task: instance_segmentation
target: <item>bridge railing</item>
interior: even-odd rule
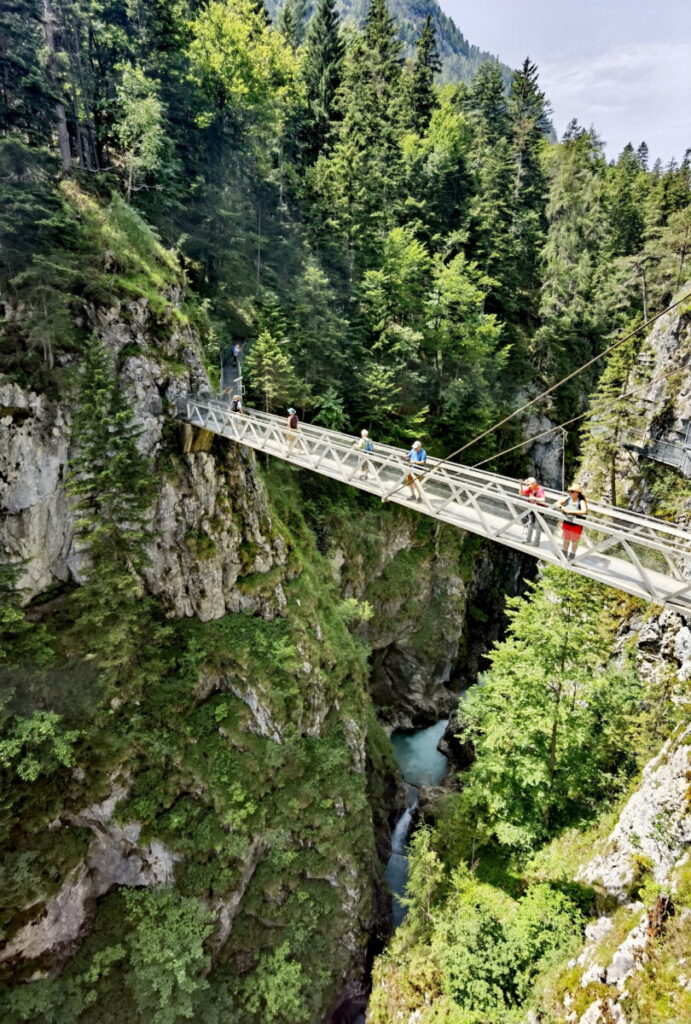
[[[482,470],[431,458],[419,476],[419,508],[432,516],[563,566],[570,566],[591,577],[608,581],[626,591],[691,612],[691,535],[678,526],[647,516],[589,501],[589,512],[574,562],[568,562],[562,550],[561,533],[563,515],[552,506],[563,494],[547,488],[544,505],[534,505],[519,495],[519,481]],[[412,501],[406,480],[409,471],[403,450],[375,442],[373,453],[356,449],[357,438],[303,422],[297,431],[290,431],[285,419],[256,410],[241,414],[232,413],[227,402],[212,395],[181,399],[180,417],[244,444],[405,505]],[[537,544],[525,540],[526,516],[532,511],[538,531]],[[619,578],[609,579],[615,567]]]

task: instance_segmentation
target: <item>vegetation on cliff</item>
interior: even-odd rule
[[[650,168],[644,144],[607,165],[597,135],[573,123],[560,143],[550,144],[548,103],[529,60],[507,81],[497,61],[482,62],[470,81],[436,84],[444,43],[426,4],[409,57],[385,0],[370,0],[360,27],[341,25],[334,0],[320,0],[303,32],[304,7],[292,2],[273,25],[261,0],[161,1],[14,0],[0,12],[2,96],[0,119],[0,291],[0,372],[7,381],[60,402],[71,411],[71,465],[63,464],[78,511],[79,565],[28,604],[17,591],[22,565],[14,563],[0,574],[2,927],[11,945],[68,885],[85,885],[86,860],[100,830],[163,872],[120,876],[82,893],[86,910],[74,933],[5,963],[3,1011],[14,1022],[235,1020],[294,1024],[322,1019],[374,927],[378,876],[373,823],[385,826],[381,775],[391,770],[388,749],[367,695],[367,650],[352,628],[365,609],[339,595],[323,550],[331,496],[312,491],[306,504],[289,472],[272,474],[270,504],[254,472],[214,443],[213,473],[232,461],[251,494],[230,494],[222,512],[241,537],[237,600],[254,598],[253,613],[177,619],[146,587],[154,495],[184,475],[174,429],[164,429],[154,457],[143,455],[134,406],[122,394],[126,360],[145,356],[167,377],[215,381],[231,341],[246,341],[252,398],[270,408],[296,402],[302,414],[339,429],[368,426],[377,440],[409,441],[413,432],[439,451],[470,439],[526,391],[551,382],[670,298],[682,276],[688,248],[690,160]],[[422,991],[438,996],[433,1021],[511,1020],[536,984],[577,939],[594,896],[529,863],[561,831],[590,821],[601,796],[624,793],[651,743],[671,729],[682,708],[610,660],[616,598],[553,574],[512,610],[512,633],[467,709],[478,757],[462,791],[415,841],[409,921],[380,967],[372,1014],[381,1021]],[[407,549],[365,588],[383,615],[411,575],[428,571],[421,549],[445,537],[421,525]],[[358,521],[348,551],[368,571],[377,513],[339,498],[336,519]],[[264,569],[242,533],[253,503],[262,507],[261,528],[287,555]],[[411,644],[446,645],[449,604],[420,615]],[[628,381],[639,347],[631,345],[609,364],[602,395]],[[180,544],[202,570],[216,550],[210,534],[194,527]],[[465,580],[475,549],[456,539],[454,570]],[[136,325],[124,350],[112,336],[113,320]],[[478,458],[513,438],[512,427],[475,450]],[[556,411],[581,405],[582,392],[560,391]],[[414,617],[414,587],[396,611]],[[521,456],[496,466],[518,473],[527,465]],[[13,423],[23,410],[0,409]]]

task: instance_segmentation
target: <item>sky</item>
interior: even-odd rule
[[[439,0],[442,9],[451,16],[468,41],[498,56],[504,62],[515,68],[528,56],[538,65],[541,85],[553,106],[553,123],[559,138],[573,116],[586,128],[593,125],[604,142],[608,158],[615,158],[629,141],[636,147],[645,139],[652,163],[658,156],[665,164],[673,157],[680,161],[691,144],[691,0],[481,0]]]

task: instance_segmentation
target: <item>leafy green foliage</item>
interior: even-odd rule
[[[139,1014],[155,1024],[175,1024],[182,1019],[194,1018],[195,996],[209,984],[200,977],[201,969],[208,967],[209,959],[204,949],[204,941],[212,932],[212,918],[207,908],[194,898],[177,896],[169,890],[137,891],[125,892],[127,919],[133,931],[129,938],[128,977]]]
[[[493,653],[491,669],[481,687],[469,694],[464,710],[477,755],[463,795],[500,843],[518,847],[534,845],[559,823],[564,824],[596,806],[600,795],[617,787],[619,773],[627,768],[626,746],[622,736],[632,715],[641,686],[633,676],[603,667],[612,637],[601,614],[605,595],[600,585],[551,569],[533,591],[531,600],[515,599],[511,602],[509,636]],[[630,771],[636,762],[628,761]]]
[[[10,726],[0,739],[0,765],[12,774],[27,782],[34,782],[41,775],[51,775],[59,766],[68,767],[74,763],[73,747],[80,734],[77,730],[65,730],[58,715],[52,712],[37,712],[29,717],[14,717]]]

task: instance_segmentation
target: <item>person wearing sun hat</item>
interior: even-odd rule
[[[299,428],[299,419],[295,408],[289,407],[287,411],[285,442],[287,446],[287,455],[290,455],[296,442]]]
[[[565,557],[569,562],[574,560],[583,530],[583,521],[588,512],[588,508],[583,488],[578,484],[574,483],[567,489],[567,495],[556,503],[555,507],[561,511],[563,516],[562,531],[562,550]]]

